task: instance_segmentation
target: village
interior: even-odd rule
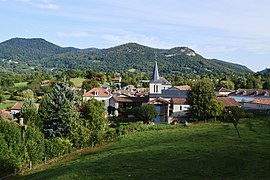
[[[188,93],[192,90],[190,86],[186,85],[178,86],[172,86],[171,83],[159,75],[158,66],[157,62],[156,62],[152,73],[151,80],[145,80],[143,81],[149,83],[149,88],[136,88],[137,84],[132,84],[121,87],[121,75],[117,76],[112,79],[112,84],[102,87],[95,87],[88,91],[81,88],[74,88],[73,91],[82,92],[82,100],[87,101],[92,98],[93,98],[104,103],[104,108],[106,111],[106,117],[133,117],[123,110],[129,109],[147,104],[155,105],[158,112],[158,116],[154,118],[153,122],[158,123],[169,124],[173,122],[184,122],[189,120],[188,111],[190,107],[187,100],[188,98]],[[254,89],[240,89],[232,90],[221,87],[215,89],[216,100],[224,105],[225,108],[232,107],[242,107],[247,110],[260,111],[270,111],[270,90]],[[12,120],[15,119],[20,112],[24,102],[17,102],[10,108],[1,110],[0,114],[3,118]],[[50,83],[50,80],[45,80],[41,82],[45,86]],[[116,87],[120,87],[117,89],[111,89],[111,87]],[[36,103],[37,110],[39,107],[39,103]]]

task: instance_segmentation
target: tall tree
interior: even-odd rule
[[[267,78],[264,83],[263,85],[263,89],[270,90],[270,78]]]
[[[66,80],[63,82],[56,83],[52,88],[52,91],[46,96],[44,98],[41,103],[40,111],[40,115],[43,122],[43,128],[45,136],[50,138],[57,137],[65,137],[69,136],[71,132],[75,127],[77,123],[78,118],[78,114],[75,109],[76,100],[76,96],[75,92],[71,90]]]
[[[22,117],[23,117],[26,124],[29,125],[34,125],[41,128],[41,123],[40,118],[38,114],[38,110],[36,105],[34,101],[34,99],[30,98],[30,99],[28,98],[24,100],[23,105],[21,111]]]
[[[94,88],[99,87],[100,87],[100,83],[99,85],[98,81],[94,80],[85,80],[87,81],[83,81],[82,85],[82,89],[86,89],[84,90],[88,91]]]
[[[107,123],[107,119],[105,118],[106,112],[106,111],[104,108],[104,102],[96,100],[97,99],[91,99],[88,101],[83,103],[82,112],[83,121],[83,125],[90,130],[90,139],[93,147],[94,144],[99,142],[103,137],[106,127]]]
[[[149,122],[153,121],[154,118],[158,116],[158,112],[155,106],[156,105],[148,104],[146,105],[144,105],[133,108],[133,111],[135,118],[141,121],[145,122]]]
[[[207,120],[211,115],[209,114],[211,107],[211,102],[215,96],[213,84],[208,80],[201,80],[203,81],[199,81],[192,85],[192,89],[190,93],[188,95],[188,103],[189,103],[191,107],[190,106],[189,112],[190,116],[198,120]]]
[[[219,101],[213,99],[213,101],[212,99],[209,103],[209,109],[207,111],[207,115],[208,113],[209,117],[213,117],[216,122],[216,118],[220,116],[221,116],[224,111],[224,106],[221,102],[217,102]]]

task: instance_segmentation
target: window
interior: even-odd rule
[[[157,93],[158,91],[158,85],[155,84],[154,87],[154,93]]]
[[[98,96],[98,91],[95,91],[94,94],[96,96]]]

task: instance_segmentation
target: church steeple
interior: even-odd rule
[[[152,81],[155,82],[159,80],[160,79],[158,69],[157,62],[156,60],[155,64],[152,76]]]

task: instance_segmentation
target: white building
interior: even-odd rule
[[[89,91],[84,93],[83,98],[84,101],[88,101],[91,98],[93,98],[100,101],[104,102],[105,104],[104,109],[105,107],[106,111],[109,105],[109,100],[112,96],[110,92],[103,88],[94,88]]]

